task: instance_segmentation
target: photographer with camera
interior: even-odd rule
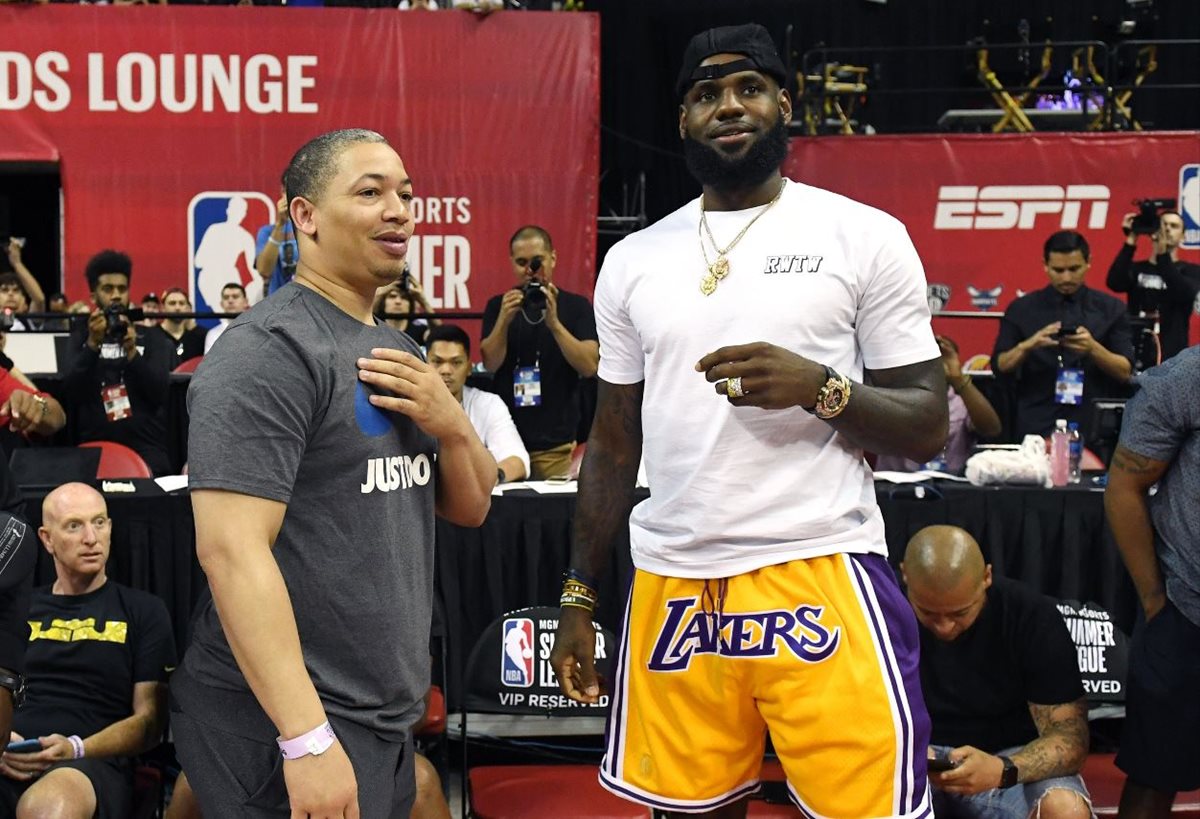
[[[263,293],[268,296],[289,282],[294,276],[299,259],[299,248],[288,211],[288,199],[281,186],[280,198],[277,202],[276,218],[272,224],[265,225],[258,230],[256,237],[256,256],[254,266],[263,283]]]
[[[1124,305],[1116,297],[1088,288],[1083,282],[1089,266],[1090,250],[1085,238],[1075,231],[1060,231],[1051,235],[1044,244],[1044,267],[1050,283],[1044,288],[1016,299],[1006,309],[992,355],[992,368],[1015,392],[1015,414],[1012,431],[1017,441],[1027,434],[1050,435],[1058,418],[1080,423],[1086,440],[1089,430],[1084,428],[1087,403],[1092,397],[1113,397],[1126,394],[1133,358],[1131,332]]]
[[[600,359],[593,306],[585,297],[561,290],[552,283],[557,259],[550,235],[540,226],[528,225],[517,230],[510,239],[510,260],[519,286],[489,300],[485,308],[481,352],[484,366],[494,374],[496,390],[508,406],[531,459],[531,476],[535,481],[569,474],[571,456],[580,419],[579,379],[594,377]]]
[[[1138,203],[1140,212],[1126,214],[1122,223],[1126,241],[1109,268],[1106,283],[1110,290],[1128,294],[1128,309],[1136,324],[1157,328],[1160,349],[1154,354],[1137,356],[1139,363],[1149,367],[1169,358],[1188,346],[1188,327],[1191,314],[1198,304],[1200,293],[1200,265],[1180,261],[1177,256],[1184,229],[1182,215],[1174,210],[1175,200],[1143,200]],[[1133,261],[1139,236],[1148,236],[1152,244],[1152,255],[1147,259]]]
[[[138,325],[142,311],[129,308],[129,292],[132,264],[127,254],[105,249],[91,258],[86,265],[86,276],[96,307],[90,314],[86,326],[73,329],[68,346],[74,356],[67,365],[63,385],[69,415],[76,424],[77,439],[82,442],[104,440],[119,442],[137,451],[157,476],[171,472],[166,450],[165,405],[167,400],[172,349],[162,331]]]

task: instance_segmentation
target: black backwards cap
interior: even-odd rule
[[[695,35],[686,48],[676,86],[676,95],[681,98],[693,84],[701,80],[718,78],[742,71],[756,70],[776,80],[780,87],[786,87],[786,70],[767,29],[760,25],[751,23],[742,25],[713,28]],[[721,65],[700,66],[704,60],[718,53],[743,54],[746,58]]]

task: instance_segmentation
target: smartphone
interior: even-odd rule
[[[31,739],[21,740],[8,743],[5,750],[12,753],[33,753],[42,750],[43,746],[37,738]]]
[[[927,759],[927,767],[930,772],[945,772],[954,769],[957,765],[948,757],[934,757]]]
[[[1061,340],[1065,337],[1074,335],[1078,329],[1077,325],[1070,325],[1064,324],[1054,336],[1056,339]]]

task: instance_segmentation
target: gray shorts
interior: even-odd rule
[[[1091,798],[1081,777],[1077,775],[1056,777],[1029,783],[1025,783],[1004,789],[994,789],[971,795],[951,794],[932,788],[934,812],[937,817],[962,817],[966,819],[1026,819],[1044,795],[1053,789],[1064,789],[1080,794],[1091,807]],[[944,755],[951,750],[948,746],[933,746],[936,755]],[[1016,747],[1000,751],[999,755],[1010,756],[1022,749]]]
[[[178,758],[205,816],[233,819],[285,819],[291,815],[283,772],[283,761],[274,738],[275,730],[252,696],[202,687],[179,669],[172,678],[172,694],[179,694],[178,685],[186,685],[186,695],[172,698],[171,722]],[[412,741],[387,741],[366,728],[331,716],[329,721],[351,761],[357,782],[361,819],[408,819],[416,796]]]

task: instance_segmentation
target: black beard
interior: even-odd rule
[[[786,123],[781,118],[760,138],[753,143],[742,157],[731,158],[686,134],[683,141],[685,161],[692,176],[703,186],[721,190],[735,190],[753,188],[764,182],[781,167],[788,154],[788,136]]]

